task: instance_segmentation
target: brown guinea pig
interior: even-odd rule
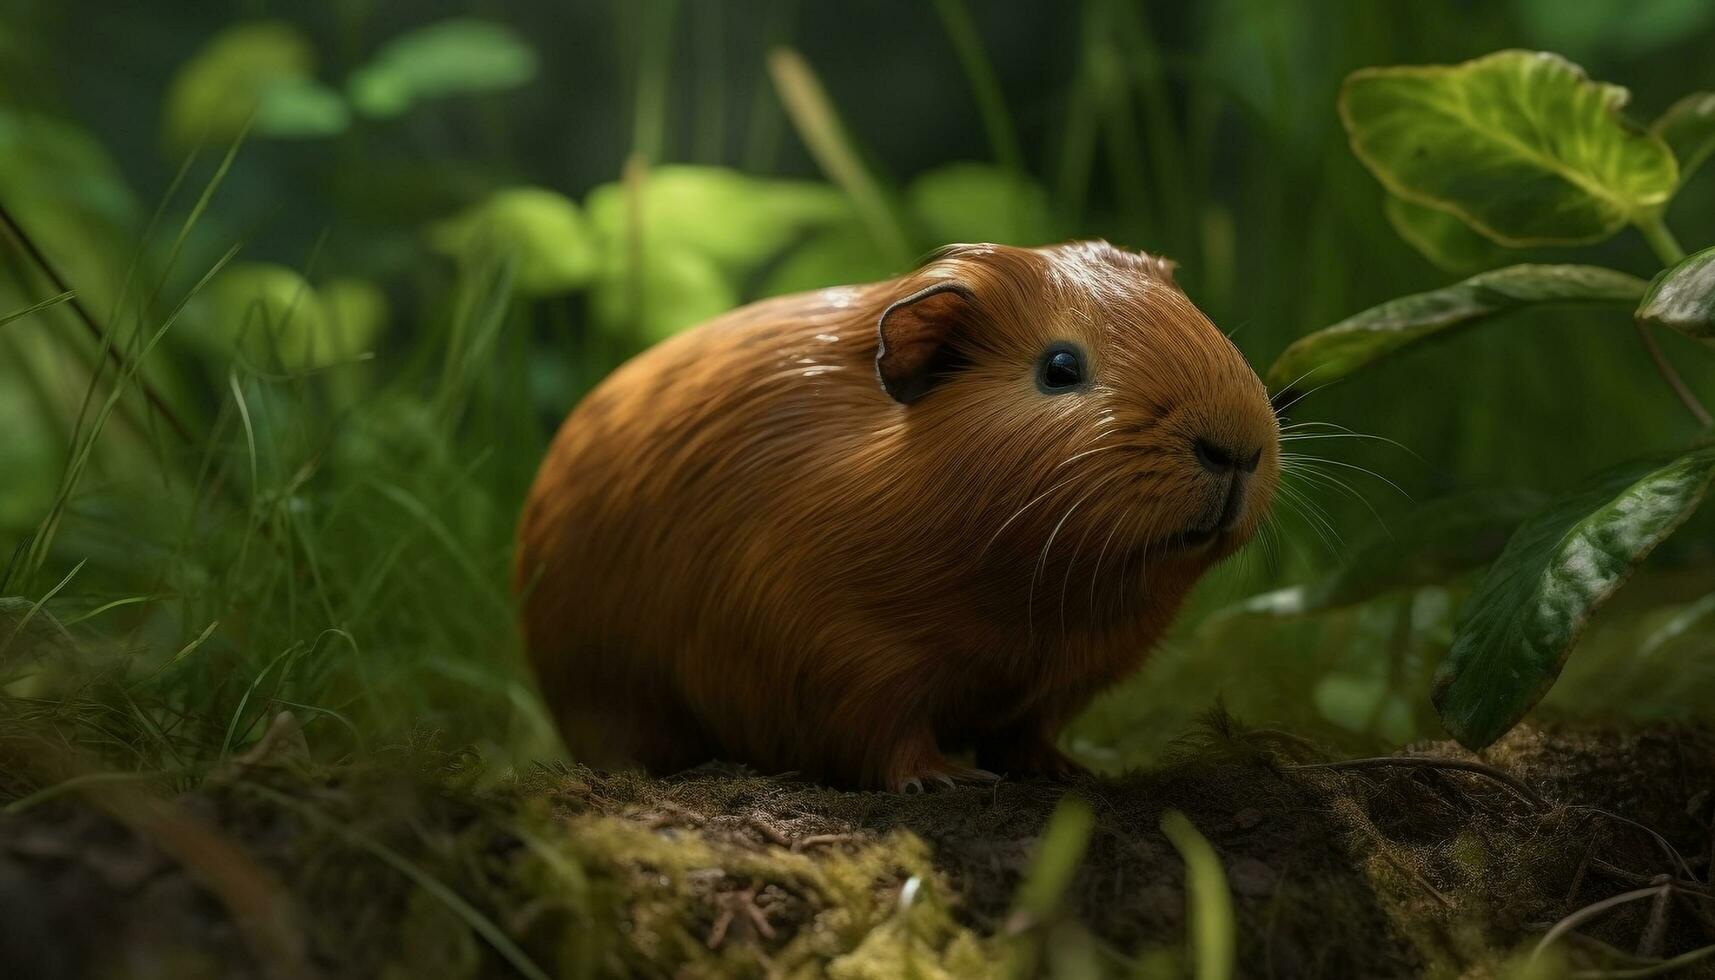
[[[1069,773],[1077,767],[1055,747],[1057,731],[1096,694],[1138,666],[1199,576],[1253,535],[1279,476],[1278,427],[1263,385],[1239,352],[1172,281],[1170,262],[1091,241],[1051,247],[949,246],[900,279],[769,299],[738,309],[653,347],[616,370],[572,411],[555,438],[523,510],[515,572],[526,644],[546,698],[576,756],[598,764],[635,763],[663,772],[719,757],[850,786],[897,789],[995,774]],[[972,750],[978,769],[948,758]]]

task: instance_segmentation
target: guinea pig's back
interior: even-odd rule
[[[838,471],[859,464],[866,417],[883,402],[871,372],[861,290],[846,288],[774,299],[742,308],[663,342],[626,363],[589,393],[561,426],[531,489],[520,524],[515,576],[522,599],[522,624],[533,665],[553,704],[599,708],[601,701],[622,700],[627,718],[638,717],[638,701],[655,700],[672,713],[685,675],[711,670],[779,673],[780,665],[750,660],[754,648],[773,647],[789,608],[802,607],[807,574],[796,566],[826,547],[805,539],[833,526],[815,513],[843,479]],[[677,747],[696,742],[681,731],[670,739]]]

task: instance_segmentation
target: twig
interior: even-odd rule
[[[1703,428],[1715,425],[1715,420],[1665,356],[1647,325],[1640,320],[1633,319],[1634,326],[1643,345],[1657,371]]]
[[[105,343],[106,334],[68,284],[4,205],[0,203],[0,223],[19,247],[44,274],[54,288],[63,294],[70,294],[67,302],[95,341],[106,348],[108,358],[116,368],[123,370],[124,356],[115,345]],[[184,442],[191,442],[193,438],[189,429],[148,381],[139,372],[135,379],[150,406]]]
[[[1539,808],[1550,808],[1550,803],[1517,778],[1494,767],[1481,763],[1430,757],[1374,757],[1323,763],[1294,764],[1286,768],[1293,770],[1339,770],[1402,767],[1462,771],[1484,776],[1507,787],[1524,800]]]

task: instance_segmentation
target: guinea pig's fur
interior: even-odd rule
[[[950,246],[900,279],[774,298],[738,309],[663,342],[620,367],[574,409],[555,438],[523,510],[515,572],[529,657],[570,748],[581,760],[669,771],[718,757],[856,787],[911,789],[929,781],[1076,770],[1054,744],[1059,728],[1097,693],[1139,666],[1200,574],[1251,537],[1270,502],[1279,472],[1278,427],[1263,385],[1241,354],[1174,283],[1169,262],[1094,241],[1048,247]],[[1063,348],[1081,362],[1081,381],[1055,390],[1041,382],[1044,355]],[[980,770],[948,758],[970,750]]]

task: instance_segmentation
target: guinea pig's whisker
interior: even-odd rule
[[[1385,527],[1385,523],[1369,499],[1354,488],[1349,482],[1342,479],[1336,474],[1324,469],[1318,464],[1327,461],[1311,458],[1293,460],[1291,471],[1285,475],[1337,491],[1362,504]]]
[[[1051,532],[1039,556],[1033,571],[1027,595],[1027,620],[1030,636],[1034,637],[1034,592],[1037,581],[1046,567],[1051,549],[1061,529],[1082,504],[1097,492],[1104,488],[1113,479],[1109,478],[1099,481],[1080,496],[1064,513]]]
[[[1060,489],[1071,484],[1076,481],[1077,475],[1075,474],[1064,479],[1040,493],[1022,506],[1003,522],[985,546],[979,557],[987,552],[1012,522],[1016,520],[1032,507]]]
[[[1066,598],[1072,576],[1077,567],[1077,563],[1091,527],[1086,526],[1080,534],[1077,542],[1074,547],[1063,578],[1060,600],[1060,617],[1061,631],[1063,638],[1066,631]],[[1092,489],[1091,493],[1106,489],[1118,479],[1117,473],[1102,480]]]
[[[1116,444],[1114,445],[1101,446],[1079,452],[1057,464],[1054,469],[1058,469],[1086,457],[1103,452],[1132,448],[1125,444]]]
[[[1357,464],[1321,457],[1311,457],[1300,454],[1288,454],[1282,453],[1283,459],[1290,456],[1297,458],[1301,465],[1306,460],[1320,464],[1340,467],[1368,475],[1384,483],[1409,501],[1415,502],[1410,494],[1393,481],[1371,469]]]
[[[1340,539],[1338,533],[1333,527],[1323,510],[1311,500],[1289,485],[1282,483],[1277,488],[1283,505],[1301,518],[1321,540],[1331,555],[1338,557],[1344,549],[1343,539],[1337,546],[1335,541]]]
[[[1328,382],[1318,386],[1299,393],[1290,401],[1274,408],[1275,415],[1280,418],[1284,418],[1286,412],[1307,398],[1330,386],[1334,382]],[[1288,391],[1311,372],[1307,371],[1293,382],[1282,388],[1283,391]]]

